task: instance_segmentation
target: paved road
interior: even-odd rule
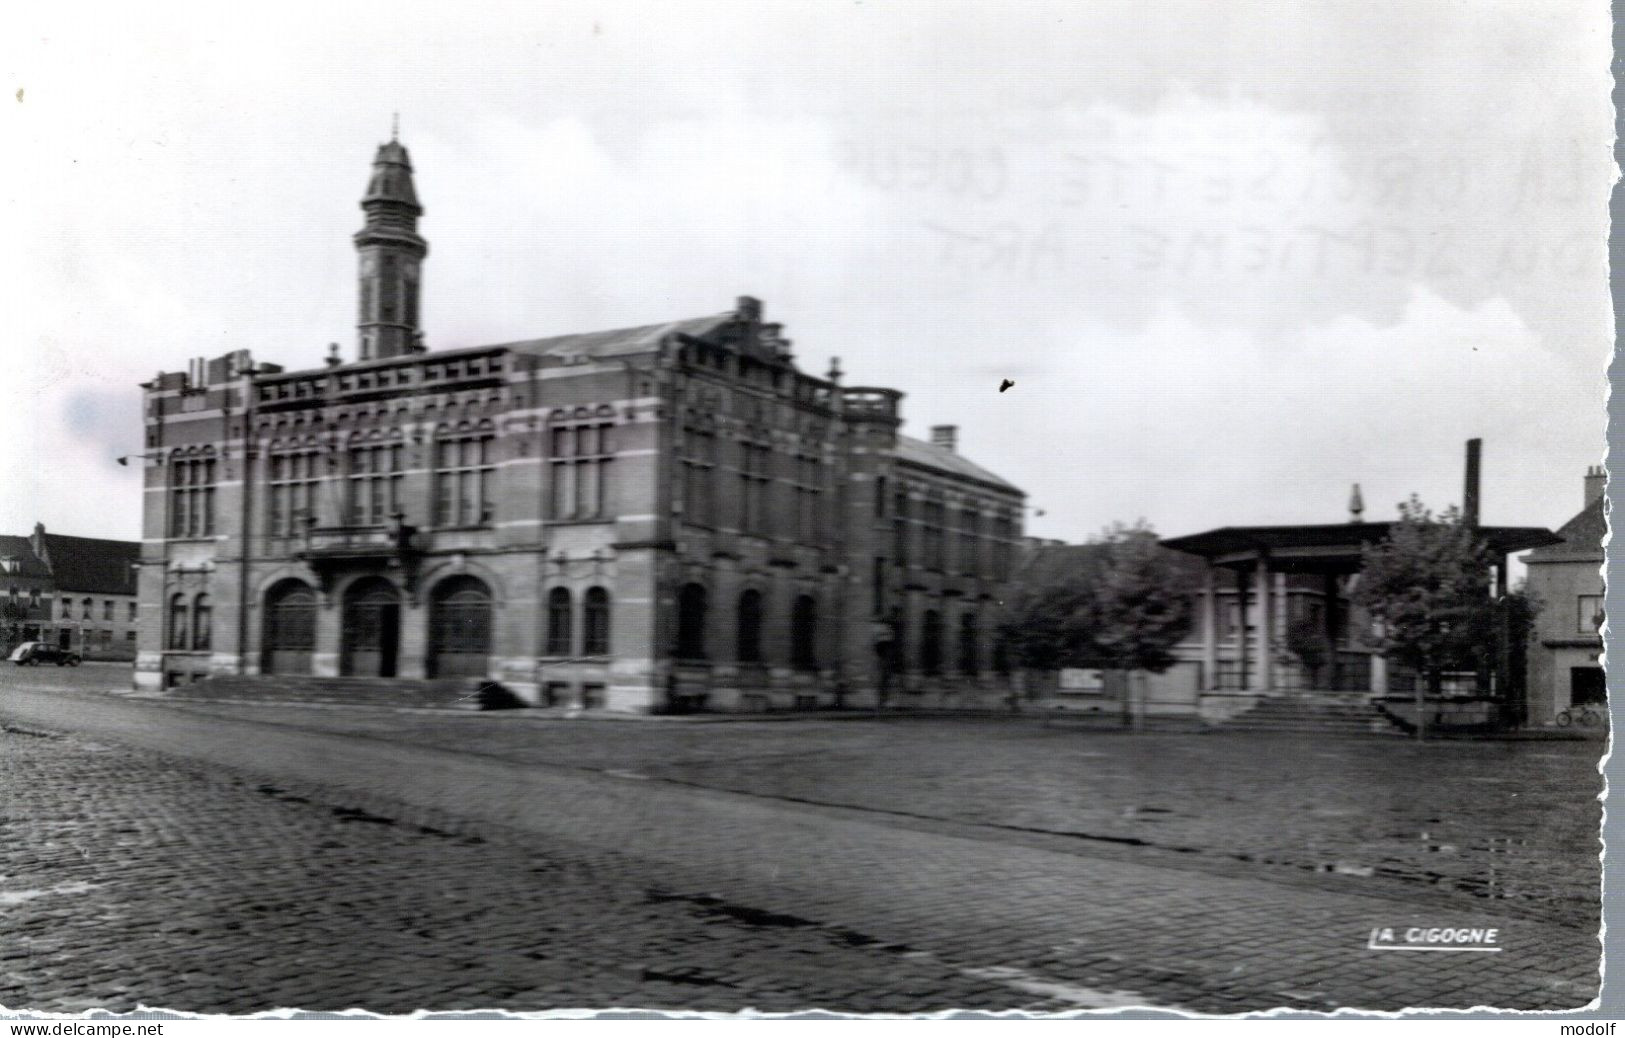
[[[1435,903],[1087,855],[1008,839],[997,828],[945,822],[921,829],[882,816],[379,741],[76,693],[46,694],[7,687],[0,700],[4,833],[0,903],[10,940],[0,955],[0,1004],[69,1008],[129,1000],[236,1013],[279,1004],[376,1009],[636,1005],[723,1010],[823,1007],[866,1011],[1155,1004],[1218,1012],[1271,1008],[1449,1006],[1578,1007],[1596,993],[1596,928],[1555,925],[1452,900]],[[1372,926],[1467,925],[1500,927],[1506,952],[1398,956],[1363,949]]]

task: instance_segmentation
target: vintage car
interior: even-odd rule
[[[8,657],[9,661],[20,666],[47,663],[54,663],[59,666],[78,666],[82,660],[79,654],[65,649],[61,649],[44,642],[30,641],[19,644]]]

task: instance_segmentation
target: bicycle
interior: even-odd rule
[[[1557,724],[1561,727],[1567,727],[1576,724],[1582,727],[1593,727],[1603,725],[1606,716],[1592,704],[1580,704],[1561,711],[1557,716]]]

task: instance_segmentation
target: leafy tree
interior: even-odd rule
[[[1332,657],[1333,647],[1322,625],[1314,620],[1306,618],[1295,621],[1288,625],[1285,635],[1285,646],[1288,654],[1304,667],[1312,684],[1317,682],[1322,668]]]
[[[1520,591],[1498,602],[1490,595],[1491,552],[1455,507],[1435,516],[1414,495],[1400,506],[1400,521],[1392,526],[1385,541],[1366,547],[1362,572],[1352,598],[1376,623],[1376,648],[1424,677],[1415,687],[1419,738],[1426,736],[1425,707],[1427,695],[1438,696],[1444,668],[1469,667],[1488,673],[1497,657],[1501,633],[1511,621],[1525,630],[1536,606]]]
[[[1053,670],[1073,666],[1099,666],[1126,671],[1163,672],[1176,661],[1171,650],[1191,629],[1190,576],[1184,557],[1161,546],[1153,530],[1142,521],[1131,526],[1115,524],[1085,545],[1051,550],[1027,570],[1021,592],[1008,604],[1003,633],[1016,662],[1031,670]]]

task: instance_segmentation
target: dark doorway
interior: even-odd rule
[[[399,595],[392,584],[381,578],[367,578],[353,584],[345,593],[342,638],[341,673],[347,676],[372,677],[394,677],[397,671],[400,619]]]
[[[486,585],[473,576],[452,577],[438,585],[431,597],[430,654],[427,671],[430,677],[485,677],[488,671],[489,647],[492,622],[492,600]]]
[[[263,668],[267,674],[306,675],[312,673],[312,656],[315,645],[316,614],[317,606],[315,592],[310,586],[295,580],[281,582],[269,592],[266,598]]]
[[[1573,667],[1571,671],[1571,704],[1575,706],[1589,704],[1602,706],[1607,701],[1605,670],[1600,667]]]
[[[58,631],[58,645],[61,650],[69,650],[71,646],[71,630],[65,628]]]

